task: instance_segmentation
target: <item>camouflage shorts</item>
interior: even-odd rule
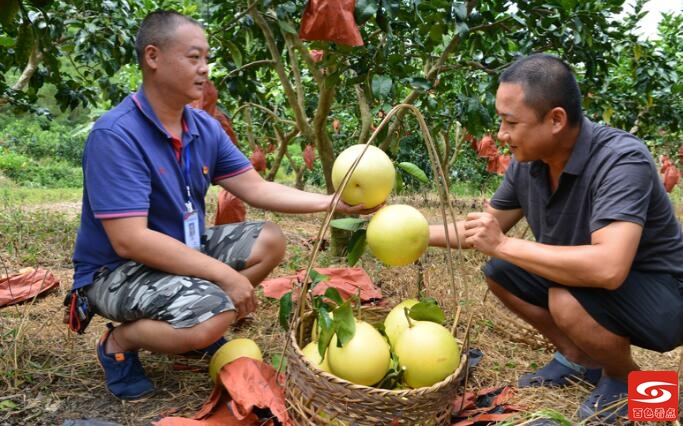
[[[209,281],[200,278],[174,275],[159,271],[129,260],[112,271],[106,270],[98,272],[92,285],[88,286],[86,294],[96,313],[116,322],[130,322],[145,318],[169,322],[175,328],[190,327],[207,320],[217,314],[226,311],[235,309],[231,300],[220,287]],[[263,226],[263,222],[242,222],[209,228],[203,236],[201,251],[227,264],[237,270],[244,269],[249,254]]]

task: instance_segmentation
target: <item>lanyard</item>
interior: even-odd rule
[[[191,160],[190,157],[189,144],[187,144],[182,148],[182,153],[181,160],[184,161],[185,165],[183,172],[185,180],[185,184],[187,196],[187,202],[185,203],[188,213],[192,213],[194,210],[192,203],[191,190],[191,185],[190,164]],[[140,102],[137,97],[137,93],[135,93],[131,96],[133,101],[141,112],[152,121],[154,121],[147,113]],[[182,146],[182,132],[180,142]],[[182,126],[185,126],[184,121]]]
[[[191,181],[190,166],[191,161],[189,148],[189,144],[186,144],[183,148],[182,160],[185,166],[184,169],[184,174],[186,187],[187,197],[186,207],[188,212],[192,212],[194,211],[192,203],[191,191],[190,189],[191,185]]]
[[[192,204],[190,164],[191,162],[189,144],[186,144],[183,149],[181,160],[185,161],[183,169],[187,194],[187,198],[186,207],[187,211],[183,216],[183,227],[185,244],[194,249],[198,249],[201,247],[200,228],[197,211],[195,211]]]

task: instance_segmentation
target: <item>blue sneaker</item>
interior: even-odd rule
[[[228,341],[224,337],[220,337],[219,339],[210,345],[204,348],[190,351],[178,355],[187,358],[201,359],[202,358],[211,358],[216,351]]]
[[[111,324],[107,324],[108,328],[100,339],[97,345],[97,358],[104,372],[105,378],[105,385],[108,391],[118,398],[124,400],[138,400],[150,394],[154,391],[154,386],[146,376],[137,352],[121,352],[110,354],[105,353],[106,342],[114,328]]]

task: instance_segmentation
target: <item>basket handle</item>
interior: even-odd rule
[[[388,123],[391,118],[400,110],[405,109],[414,114],[419,124],[428,153],[434,174],[437,179],[441,206],[441,214],[446,237],[447,254],[451,287],[455,296],[457,288],[456,280],[455,267],[450,242],[448,222],[448,217],[455,224],[456,218],[450,198],[446,179],[441,164],[438,159],[438,152],[424,118],[418,108],[412,105],[403,103],[395,106],[388,112],[367,141],[362,152],[354,161],[342,180],[335,192],[328,208],[322,225],[319,230],[301,285],[297,306],[293,311],[295,313],[290,320],[290,329],[295,323],[297,318],[303,318],[308,298],[310,274],[319,252],[325,234],[329,228],[335,209],[352,174],[369,146],[376,140],[379,133]],[[461,240],[456,227],[455,228],[458,255],[456,259],[460,260],[462,247]],[[455,333],[455,329],[461,310],[457,309],[456,317],[453,323],[452,333]],[[461,283],[460,287],[465,289],[465,297],[467,300],[469,293],[468,286]]]

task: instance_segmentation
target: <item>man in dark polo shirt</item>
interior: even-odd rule
[[[519,378],[519,386],[566,386],[578,378],[597,386],[576,413],[581,420],[596,418],[603,422],[613,422],[619,417],[627,415],[627,379],[629,372],[640,369],[631,356],[631,344],[659,352],[670,351],[683,343],[683,235],[650,153],[642,142],[629,133],[590,122],[583,116],[579,88],[569,66],[552,55],[536,54],[519,59],[501,74],[495,107],[501,120],[498,139],[509,147],[514,157],[502,183],[483,212],[469,214],[466,219],[449,228],[449,247],[457,247],[460,235],[462,247],[476,249],[492,257],[483,269],[489,288],[506,306],[552,341],[558,350],[548,364]],[[534,241],[507,236],[506,232],[524,217],[535,237]],[[444,225],[432,225],[430,245],[447,247]]]

